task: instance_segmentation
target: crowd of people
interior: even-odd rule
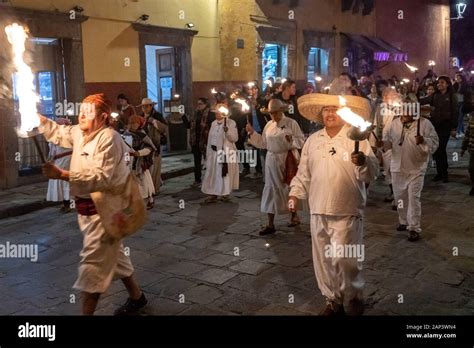
[[[461,73],[456,74],[454,83],[448,76],[436,77],[431,70],[421,83],[408,84],[396,78],[357,79],[346,73],[340,74],[324,92],[308,86],[298,99],[295,80],[287,79],[281,83],[270,80],[262,94],[256,81],[231,92],[215,92],[213,101],[203,97],[198,99],[195,111],[190,117],[183,115],[183,120],[190,131],[190,144],[195,159],[194,184],[206,195],[205,204],[231,200],[232,191],[238,189],[241,178],[264,179],[260,211],[268,216],[268,224],[258,233],[262,236],[276,234],[275,214],[289,214],[289,227],[300,225],[300,216],[304,211],[310,214],[314,270],[319,288],[327,300],[327,305],[320,313],[324,315],[345,315],[344,300],[349,299],[348,311],[359,316],[364,310],[362,291],[364,284],[361,259],[347,253],[347,246],[362,247],[364,210],[371,184],[382,171],[391,194],[387,199],[399,213],[397,231],[406,231],[408,240],[415,243],[421,237],[421,194],[430,157],[436,162],[437,173],[433,181],[449,182],[446,147],[450,138],[463,137],[462,153],[471,152],[469,170],[473,186],[469,194],[474,195],[474,121],[465,119],[472,110],[471,89]],[[131,172],[138,179],[141,198],[145,200],[148,208],[153,208],[153,197],[161,186],[160,149],[166,136],[167,122],[155,108],[152,100],[145,98],[140,105],[144,116],[139,116],[124,94],[119,96],[119,116],[114,118],[110,102],[101,94],[84,99],[96,106],[95,115],[81,109],[78,126],[72,126],[63,121],[56,123],[44,117],[40,117],[46,139],[64,149],[53,153],[55,161],[70,155],[70,169],[58,162],[45,164],[43,171],[52,180],[56,199],[68,201],[56,184],[67,181],[76,200],[80,227],[84,235],[84,245],[76,288],[84,291],[83,313],[90,314],[94,312],[98,300],[113,278],[121,278],[129,293],[129,299],[117,312],[124,314],[133,313],[146,304],[146,298],[133,277],[133,267],[119,240],[105,241],[104,220],[90,196],[95,191],[105,191],[122,184]],[[232,156],[239,151],[250,151],[257,154],[253,173],[249,162],[237,160],[241,156]],[[368,129],[358,129],[355,125],[361,118]],[[340,111],[342,107],[349,108],[352,119]],[[346,252],[328,254],[340,247]],[[422,107],[405,109],[406,104]]]

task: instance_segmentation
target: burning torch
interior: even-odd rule
[[[26,49],[25,44],[28,37],[26,30],[24,27],[15,23],[4,27],[8,40],[12,47],[13,57],[13,61],[16,73],[16,90],[19,102],[20,126],[16,128],[17,135],[22,138],[32,138],[38,152],[41,158],[42,163],[46,163],[46,158],[37,139],[37,135],[42,134],[39,130],[40,120],[37,115],[36,104],[39,100],[35,87],[34,79],[34,75],[30,67],[24,62],[23,55]]]
[[[347,123],[351,124],[351,129],[348,133],[348,137],[355,141],[354,153],[359,153],[359,142],[367,139],[370,134],[374,128],[371,123],[367,121],[362,117],[355,113],[348,107],[346,105],[346,99],[340,96],[339,95],[339,100],[341,107],[336,113]]]

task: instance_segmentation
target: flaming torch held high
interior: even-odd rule
[[[18,136],[23,137],[32,137],[32,138],[44,164],[46,160],[36,137],[39,133],[38,128],[40,121],[37,115],[36,103],[38,102],[39,98],[36,93],[34,81],[34,75],[31,69],[25,62],[23,56],[26,49],[25,44],[28,37],[27,33],[24,27],[14,23],[6,27],[5,30],[8,40],[12,47],[13,61],[16,73],[15,74],[15,87],[19,102],[20,125],[17,129]]]
[[[346,99],[339,95],[339,102],[341,107],[336,113],[346,122],[353,126],[349,134],[350,138],[355,141],[355,147],[354,152],[357,153],[359,152],[359,141],[367,139],[368,135],[372,130],[373,127],[372,124],[359,115],[353,112],[350,108],[346,106]]]

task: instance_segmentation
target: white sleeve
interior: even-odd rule
[[[356,175],[357,179],[366,183],[369,183],[375,179],[378,174],[379,170],[379,163],[373,152],[368,140],[360,141],[360,150],[364,153],[366,157],[366,161],[364,165],[355,167]]]
[[[426,153],[432,154],[438,149],[439,143],[439,138],[434,127],[430,121],[426,120],[426,122],[423,122],[423,127],[422,125],[420,133],[424,138],[424,143],[419,145],[418,145],[421,150]]]

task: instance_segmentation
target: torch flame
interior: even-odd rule
[[[406,63],[404,64],[409,68],[411,72],[415,72],[418,71],[418,68],[417,68]]]
[[[212,88],[211,93],[213,94],[217,94],[217,92],[215,88]]]
[[[336,113],[346,122],[350,124],[355,127],[359,128],[361,132],[363,132],[367,130],[372,124],[359,115],[353,112],[350,108],[346,106],[346,99],[341,96],[339,96],[339,102],[341,107]]]
[[[224,107],[226,106],[221,105],[217,110],[222,114],[226,116],[230,113],[229,112],[228,108]]]
[[[244,112],[248,111],[250,110],[250,106],[249,105],[245,100],[241,98],[237,98],[236,100],[235,98],[235,102],[239,103],[241,105],[243,113]]]
[[[25,133],[32,130],[41,124],[37,115],[36,103],[39,99],[36,93],[34,81],[34,75],[30,67],[24,62],[23,55],[26,49],[25,47],[25,43],[28,36],[24,27],[15,23],[6,27],[5,30],[8,40],[12,46],[13,56],[13,60],[16,72],[16,90],[19,101],[19,110],[21,118],[20,132]]]

